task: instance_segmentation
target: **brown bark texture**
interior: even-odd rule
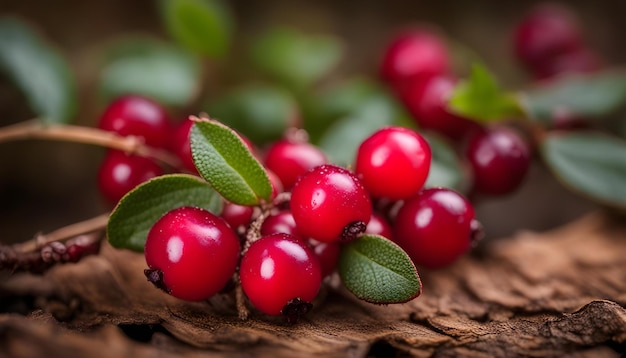
[[[626,351],[626,225],[608,214],[594,213],[558,229],[543,233],[522,232],[511,238],[484,242],[474,251],[447,269],[434,271],[420,270],[423,286],[422,296],[405,304],[378,306],[360,301],[337,285],[328,285],[308,316],[296,324],[287,324],[282,319],[266,316],[254,311],[246,322],[238,319],[232,294],[220,294],[205,302],[183,302],[152,287],[143,274],[145,263],[143,255],[113,248],[104,242],[100,255],[88,257],[75,264],[58,265],[43,275],[15,274],[0,280],[0,298],[3,305],[0,316],[0,356],[15,357],[171,357],[271,356],[276,357],[456,356],[500,357],[531,356],[618,357]]]

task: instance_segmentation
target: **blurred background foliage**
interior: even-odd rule
[[[0,0],[0,14],[17,16],[31,25],[66,58],[75,77],[78,97],[77,114],[73,123],[94,127],[106,102],[117,86],[132,85],[135,81],[121,82],[131,74],[140,76],[143,69],[127,62],[114,66],[117,51],[125,51],[123,43],[148,36],[157,45],[132,46],[135,55],[140,57],[155,52],[166,53],[175,61],[183,61],[185,69],[173,78],[156,78],[154,83],[170,83],[163,87],[154,84],[155,96],[164,96],[173,107],[172,114],[181,118],[205,109],[219,118],[221,113],[234,113],[227,107],[240,108],[237,101],[249,101],[260,115],[298,122],[307,118],[289,118],[290,108],[294,101],[300,103],[302,112],[313,113],[321,121],[335,119],[343,107],[377,92],[375,78],[382,51],[388,40],[398,29],[415,24],[425,24],[439,30],[449,42],[454,58],[464,58],[470,53],[478,56],[497,77],[503,87],[514,89],[525,87],[530,80],[513,57],[511,40],[514,23],[538,1],[508,2],[485,0],[466,2],[446,0],[438,1],[333,1],[275,0],[263,1],[239,0],[222,2],[232,19],[220,17],[209,23],[200,22],[198,31],[211,31],[210,25],[227,32],[212,47],[183,39],[185,46],[210,57],[203,60],[168,50],[172,36],[186,38],[178,23],[160,11],[176,1],[120,0],[98,1],[61,0],[50,2],[31,0],[12,1]],[[4,242],[23,241],[40,231],[48,231],[101,213],[106,210],[96,188],[96,174],[104,148],[69,143],[34,141],[0,143],[0,236]],[[505,237],[521,230],[544,230],[564,223],[596,207],[590,202],[571,193],[558,184],[539,162],[535,160],[528,178],[520,190],[506,197],[481,200],[476,205],[479,219],[484,223],[489,238]],[[626,3],[619,0],[564,2],[579,18],[588,42],[610,65],[626,63],[626,47],[621,45],[626,28],[623,17],[626,12]],[[24,95],[4,76],[0,74],[0,126],[16,123],[34,117]],[[353,97],[342,97],[329,90],[319,97],[325,113],[316,113],[321,107],[303,100],[302,95],[319,73],[331,72],[318,87],[355,86]],[[398,115],[380,95],[368,101],[362,112],[380,117]],[[288,67],[299,59],[290,57],[290,46],[298,42],[298,53],[324,54],[323,58],[293,71]],[[332,126],[335,137],[351,134],[354,122],[367,129],[367,114],[362,121],[352,118]],[[312,129],[310,137],[320,144],[336,145],[342,141],[329,139]],[[252,132],[255,141],[262,142],[273,136],[272,127]],[[277,78],[289,88],[289,94],[274,88],[263,90],[267,83]],[[274,48],[285,56],[277,58],[263,48]],[[172,63],[155,61],[154,68],[166,68]],[[245,114],[228,118],[235,122],[245,120]],[[298,41],[299,34],[312,35],[305,41]],[[274,36],[262,38],[271,28]],[[251,63],[264,70],[265,78]],[[465,62],[457,65],[462,71]]]

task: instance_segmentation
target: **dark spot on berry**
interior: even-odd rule
[[[156,287],[160,289],[169,294],[171,291],[165,284],[163,280],[163,271],[159,269],[146,269],[145,268],[144,273],[150,283],[151,282]]]
[[[300,318],[304,316],[311,310],[313,306],[311,303],[304,301],[299,298],[295,298],[290,301],[285,306],[281,311],[281,314],[286,318],[288,323],[293,324],[297,323]]]
[[[367,226],[365,222],[361,221],[356,221],[347,225],[344,229],[341,236],[341,242],[348,242],[353,240],[357,238],[361,234],[365,231]]]

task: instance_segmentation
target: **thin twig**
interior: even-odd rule
[[[165,151],[149,147],[144,144],[142,138],[135,136],[122,136],[113,132],[90,127],[70,125],[47,125],[36,119],[26,121],[0,128],[0,143],[17,140],[34,139],[45,139],[96,145],[122,151],[128,153],[155,159],[164,163],[174,168],[180,168],[180,161],[173,155]]]

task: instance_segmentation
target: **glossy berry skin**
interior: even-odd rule
[[[318,147],[306,142],[298,142],[286,140],[279,140],[271,145],[267,151],[265,161],[265,166],[276,174],[282,183],[285,189],[289,189],[293,186],[300,175],[317,166],[327,163],[327,159],[324,153]]]
[[[137,136],[143,138],[146,144],[153,147],[162,148],[166,148],[169,143],[169,136],[171,129],[171,121],[165,109],[158,103],[148,98],[136,95],[126,95],[117,98],[106,108],[99,120],[98,127],[101,129],[114,132],[124,136]]]
[[[253,207],[235,204],[230,202],[226,202],[223,207],[220,217],[228,223],[231,228],[236,229],[242,226],[246,227],[250,224],[254,210]]]
[[[346,241],[354,239],[358,234],[363,232],[371,216],[372,206],[369,194],[358,178],[346,169],[334,165],[326,164],[315,168],[301,176],[294,186],[292,191],[290,207],[299,232],[305,237],[312,238],[321,242]]]
[[[363,141],[358,148],[355,171],[369,193],[376,198],[388,198],[392,200],[400,200],[416,194],[423,186],[428,176],[432,157],[430,146],[420,134],[410,129],[401,127],[388,127],[379,130]]]
[[[261,235],[265,236],[277,233],[283,233],[291,235],[300,239],[303,237],[299,233],[294,219],[290,210],[283,210],[275,214],[268,216],[263,223],[260,230]]]
[[[470,138],[466,151],[466,155],[473,172],[473,190],[477,193],[496,195],[508,194],[518,188],[524,179],[528,170],[530,162],[530,151],[528,145],[520,135],[512,129],[505,127],[497,127],[477,133]]]
[[[321,267],[322,277],[325,277],[333,273],[336,269],[340,254],[341,249],[341,245],[336,242],[320,242],[312,240],[311,244],[313,249],[319,260]]]
[[[146,274],[150,280],[149,272],[162,272],[161,281],[153,283],[172,295],[183,300],[196,301],[207,299],[221,290],[234,274],[239,259],[240,249],[240,244],[237,236],[224,220],[204,209],[195,207],[181,207],[172,210],[163,215],[153,226],[148,234],[145,246],[145,257],[150,270],[146,270]]]
[[[442,188],[429,188],[406,200],[398,212],[393,227],[393,240],[406,251],[416,265],[432,269],[441,268],[449,265],[463,254],[469,250],[473,234],[472,225],[475,215],[473,208],[466,198],[454,191]]]
[[[150,179],[163,174],[163,169],[156,163],[152,160],[147,158],[133,155],[129,155],[124,152],[113,150],[107,152],[100,165],[97,176],[97,183],[100,192],[107,201],[112,204],[116,204],[124,195],[140,184]]]
[[[170,149],[180,160],[184,168],[195,174],[198,173],[193,161],[190,142],[190,132],[194,122],[189,119],[185,119],[180,122],[174,130],[170,139]]]
[[[552,4],[545,4],[532,9],[516,26],[514,36],[514,48],[516,57],[532,72],[552,62],[555,58],[567,53],[578,51],[583,46],[579,27],[575,18],[566,8]]]
[[[392,239],[392,230],[391,226],[387,220],[381,215],[377,213],[373,213],[367,226],[365,232],[367,234],[373,234],[382,236],[389,239]]]
[[[280,315],[289,303],[296,299],[310,303],[318,293],[322,279],[320,263],[312,249],[298,239],[286,234],[279,233],[263,237],[252,243],[242,258],[240,268],[240,280],[244,292],[254,306],[260,311],[269,315]]]
[[[449,57],[446,46],[441,38],[435,33],[426,29],[416,28],[403,31],[395,36],[390,42],[384,51],[380,67],[380,75],[383,80],[394,87],[402,87],[404,84],[430,76],[443,74],[449,71]]]
[[[440,75],[438,76],[432,76],[419,81],[415,81],[405,87],[400,95],[400,99],[404,103],[405,107],[419,127],[437,132],[455,141],[460,141],[469,133],[476,130],[480,127],[477,123],[471,120],[452,113],[447,109],[447,102],[456,84],[456,80],[452,77],[447,75]]]

